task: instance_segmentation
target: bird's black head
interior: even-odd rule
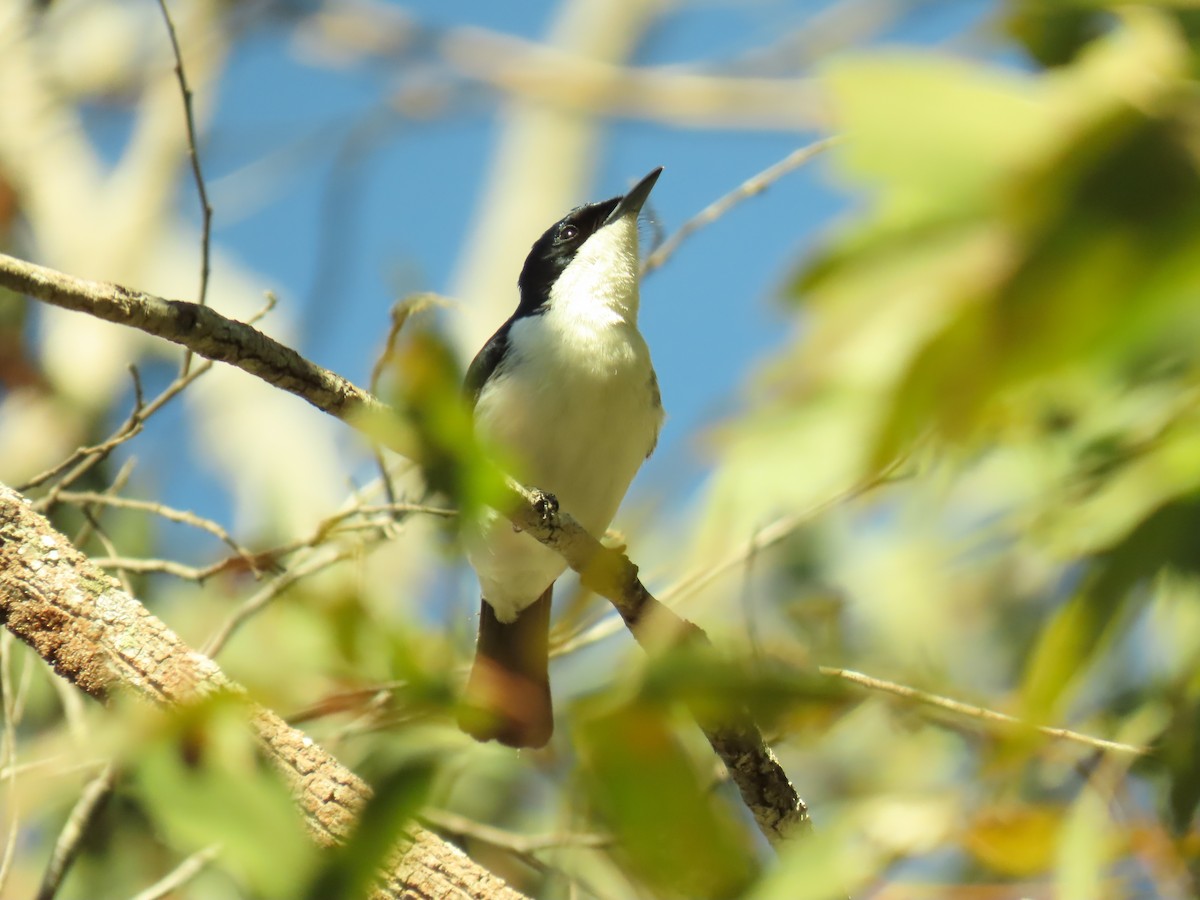
[[[544,310],[552,287],[566,269],[589,238],[606,226],[628,215],[637,216],[662,170],[660,166],[640,181],[628,194],[577,207],[548,229],[533,245],[518,280],[520,300],[516,316],[534,315]]]

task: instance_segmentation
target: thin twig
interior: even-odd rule
[[[87,504],[80,508],[87,520],[73,539],[73,544],[78,547],[85,547],[94,529],[99,531],[99,524],[92,518],[93,513],[98,516],[97,504]],[[130,456],[121,466],[113,480],[105,490],[104,495],[110,495],[115,494],[124,489],[136,464],[136,459]]]
[[[82,841],[104,802],[111,794],[115,781],[115,767],[110,763],[105,765],[101,772],[85,786],[79,798],[68,817],[56,842],[35,900],[51,900],[56,894],[63,878],[78,855]]]
[[[51,757],[35,759],[23,763],[6,765],[0,768],[0,780],[5,780],[14,775],[21,775],[47,768],[55,769],[54,775],[65,775],[80,771],[89,770],[93,771],[103,764],[104,760],[100,758],[81,760],[75,759],[73,753],[64,752]]]
[[[357,509],[356,513],[363,516],[374,515],[393,515],[397,513],[408,514],[416,513],[429,515],[437,517],[452,518],[458,516],[458,511],[452,508],[436,507],[425,504],[413,503],[400,501],[383,505],[364,506]]]
[[[158,0],[172,48],[175,60],[174,70],[178,81],[183,101],[189,157],[202,213],[201,266],[197,304],[201,306],[206,305],[210,266],[210,253],[212,210],[202,172],[197,145],[197,134],[193,106],[193,94],[186,77],[181,50],[174,24],[165,0]],[[186,375],[190,367],[193,353],[189,350],[185,354],[180,374]]]
[[[361,553],[361,546],[340,547],[330,555],[322,556],[290,567],[285,572],[273,579],[240,605],[225,621],[209,640],[203,649],[203,654],[214,659],[236,630],[246,621],[266,606],[285,590],[300,580]]]
[[[36,502],[37,511],[45,512],[55,504],[55,492],[67,487],[108,456],[114,448],[139,434],[145,422],[213,366],[213,360],[207,358],[201,365],[178,377],[150,402],[145,402],[139,373],[136,366],[130,366],[135,396],[135,407],[123,424],[104,442],[96,446],[78,448],[65,460],[35,476],[16,489],[23,493],[52,479],[71,467],[76,467],[58,483],[50,495]],[[254,325],[274,309],[277,299],[272,292],[267,292],[263,306],[247,320],[247,324]]]
[[[817,669],[822,675],[840,679],[868,689],[882,692],[941,709],[959,715],[994,724],[1034,731],[1047,737],[1076,743],[1107,752],[1139,756],[1150,752],[1149,748],[1095,737],[1067,729],[1047,726],[1033,725],[1016,717],[990,709],[963,702],[898,683],[877,678],[856,671],[832,667],[822,666]]]
[[[57,477],[67,469],[72,469],[56,486],[61,489],[67,487],[108,456],[115,448],[138,434],[142,430],[144,422],[198,378],[213,367],[212,361],[207,360],[184,375],[177,378],[152,401],[145,403],[142,397],[140,378],[135,367],[130,367],[135,389],[135,406],[127,418],[107,440],[97,445],[79,448],[63,461],[35,476],[17,489],[24,492]],[[50,495],[36,502],[38,511],[45,512],[55,504],[53,490]]]
[[[306,549],[318,552],[324,548],[329,537],[336,533],[364,530],[376,534],[376,540],[367,539],[340,549],[331,556],[293,562],[291,566],[249,598],[232,613],[205,645],[204,652],[211,657],[215,657],[235,631],[247,620],[264,608],[281,593],[299,580],[350,558],[378,541],[386,539],[386,528],[393,523],[395,513],[421,513],[446,517],[458,515],[455,510],[408,503],[390,503],[385,505],[356,507],[336,514],[320,522],[312,534],[307,537],[259,555],[274,559],[278,559],[297,551]],[[380,522],[347,523],[347,519],[360,515],[366,516],[370,514],[387,514],[388,520]],[[199,573],[206,577],[210,572]]]
[[[111,555],[103,558],[97,557],[93,561],[98,567],[108,570],[116,570],[144,574],[168,574],[183,580],[202,583],[228,566],[228,560],[224,559],[205,567],[197,567],[166,559],[131,557]]]
[[[642,271],[643,276],[662,266],[687,238],[702,228],[713,223],[739,203],[764,191],[783,176],[800,167],[839,141],[841,136],[830,136],[794,151],[783,159],[747,180],[732,191],[715,201],[685,223],[644,260]]]
[[[342,744],[347,738],[377,730],[382,723],[384,713],[393,697],[393,691],[381,689],[358,707],[353,718],[332,732],[325,741],[327,748],[335,748]]]
[[[545,850],[566,847],[601,848],[612,846],[613,840],[611,836],[599,834],[573,833],[530,835],[518,834],[473,820],[465,816],[444,810],[426,809],[418,816],[427,825],[453,834],[471,838],[514,853],[525,855]]]
[[[443,517],[454,517],[457,511],[425,505],[400,502],[399,503],[351,509],[322,521],[313,534],[261,552],[247,554],[256,566],[255,573],[271,569],[278,569],[281,560],[300,550],[316,548],[333,535],[347,535],[362,532],[379,532],[379,540],[388,538],[387,529],[396,523],[394,516],[398,513],[420,513]],[[184,580],[201,583],[248,560],[240,554],[223,558],[204,566],[195,566],[168,559],[120,556],[110,544],[105,544],[110,556],[94,558],[94,563],[101,568],[144,574],[166,574]],[[350,522],[346,520],[368,513],[385,517],[374,521],[366,519],[360,522]]]
[[[897,472],[904,460],[899,460],[880,472],[852,487],[801,511],[784,515],[754,533],[752,537],[721,560],[690,573],[666,588],[657,595],[660,602],[674,605],[699,591],[730,570],[746,564],[750,559],[787,539],[803,526],[831,509],[856,500],[874,489],[898,479]],[[582,627],[554,642],[551,651],[552,655],[559,656],[568,654],[595,643],[619,632],[624,625],[620,619],[605,615],[600,621],[595,621]]]
[[[110,559],[115,559],[119,557],[116,546],[98,522],[93,513],[85,509],[84,514],[88,519],[89,523],[93,524],[96,536]],[[128,569],[116,567],[117,577],[126,591],[132,593],[132,585],[128,575]]]
[[[221,849],[220,844],[213,844],[194,853],[187,857],[173,870],[157,882],[134,896],[131,900],[159,900],[185,884],[201,872],[205,866],[218,856]]]
[[[150,513],[173,522],[187,525],[210,533],[227,545],[256,575],[261,573],[258,564],[253,554],[241,547],[225,528],[218,523],[189,511],[175,509],[164,504],[103,493],[82,491],[59,491],[58,498],[61,502],[72,503],[101,505]]]

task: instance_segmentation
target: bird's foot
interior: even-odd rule
[[[541,518],[543,524],[549,524],[559,511],[559,503],[555,495],[535,489],[533,492],[533,506]]]
[[[531,505],[539,517],[542,525],[549,526],[559,511],[559,504],[555,495],[534,488],[530,490],[531,496]],[[523,530],[515,522],[512,527],[514,533],[519,533]]]

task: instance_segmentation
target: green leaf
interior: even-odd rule
[[[746,835],[722,800],[712,795],[660,712],[644,705],[632,705],[584,719],[576,728],[577,745],[583,765],[583,774],[593,802],[608,820],[618,840],[621,857],[638,876],[667,896],[698,898],[740,897],[756,872]]]
[[[410,448],[411,457],[418,463],[430,490],[447,496],[462,515],[453,522],[468,521],[482,506],[496,506],[503,496],[501,471],[496,464],[505,462],[476,440],[471,411],[462,390],[462,374],[449,343],[431,328],[410,326],[402,335],[390,356],[384,393],[397,415],[377,416],[359,424],[383,444],[397,444]]]
[[[986,68],[949,58],[899,54],[892,56],[876,55],[839,61],[826,72],[838,126],[849,138],[835,157],[856,180],[879,186],[884,217],[900,210],[925,215],[972,207],[1005,175],[1030,159],[1053,135],[1049,109],[1038,101],[1036,81],[1019,73]]]
[[[1032,721],[1050,721],[1081,682],[1081,674],[1110,647],[1120,628],[1147,600],[1151,592],[1137,589],[1162,570],[1200,574],[1200,556],[1196,552],[1196,535],[1200,533],[1200,497],[1192,497],[1168,505],[1148,516],[1128,536],[1097,560],[1078,593],[1056,614],[1041,634],[1026,668],[1021,694],[1024,713]]]
[[[173,710],[171,716],[161,721],[159,731],[143,737],[129,763],[133,788],[144,809],[167,840],[182,852],[192,852],[214,844],[219,845],[221,865],[243,881],[254,894],[265,897],[294,897],[315,861],[316,849],[305,832],[299,812],[281,777],[262,760],[257,743],[247,721],[247,706],[238,698],[220,695],[193,706]]]

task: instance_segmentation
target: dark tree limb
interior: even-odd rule
[[[217,692],[244,693],[212,660],[193,650],[62,536],[18,493],[0,484],[0,620],[68,680],[99,699],[118,686],[163,706],[189,703]],[[250,703],[252,725],[265,752],[289,783],[316,842],[333,846],[346,838],[371,795],[369,786],[305,735],[269,710]],[[495,900],[522,900],[523,896],[439,837],[414,825],[372,899],[465,896]]]
[[[49,303],[141,330],[183,346],[208,359],[225,362],[305,400],[317,408],[358,428],[377,416],[390,413],[389,407],[351,382],[315,364],[251,326],[227,318],[208,307],[162,298],[111,284],[86,281],[0,253],[0,285]],[[507,478],[509,504],[505,512],[516,526],[562,555],[589,587],[612,602],[638,641],[647,647],[649,621],[678,641],[707,641],[703,631],[660,604],[639,580],[637,567],[622,553],[604,547],[565,511],[552,510],[539,494]],[[774,844],[808,825],[808,811],[749,714],[743,713],[726,722],[699,721],[709,741],[722,760],[766,837]],[[414,442],[404,439],[402,431],[390,438],[390,449],[421,462]]]

